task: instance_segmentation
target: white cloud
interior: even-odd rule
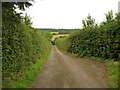
[[[117,12],[118,10],[118,1],[120,0],[35,0],[35,2],[33,6],[26,10],[26,11],[31,17],[33,22],[33,26],[39,28],[71,28],[79,28],[81,27],[82,19],[86,18],[89,12],[91,14],[93,18],[95,18],[97,23],[99,23],[104,20],[105,14],[106,13],[111,10],[114,10],[112,11]]]

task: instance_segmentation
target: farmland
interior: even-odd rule
[[[52,35],[56,35],[60,33],[58,32],[50,32]]]
[[[52,40],[51,38],[52,41],[56,39],[55,38],[67,36],[69,36],[69,34],[61,34],[57,35],[53,35]]]
[[[70,34],[71,32],[79,30],[80,29],[55,29],[45,28],[47,29],[43,28],[45,29],[40,28],[42,29],[38,28],[36,29],[42,32],[49,32],[55,35],[56,34]]]

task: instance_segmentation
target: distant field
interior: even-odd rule
[[[49,32],[53,34],[53,35],[58,34],[69,34],[74,31],[78,30],[80,29],[47,29],[49,28],[46,29],[36,28],[42,32]]]
[[[59,32],[49,32],[54,35],[60,34],[59,33]]]
[[[62,34],[58,35],[53,35],[52,40],[53,40],[58,37],[63,36],[69,36],[69,34]]]

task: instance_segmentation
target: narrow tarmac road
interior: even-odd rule
[[[93,60],[85,59],[72,56],[66,55],[60,52],[56,47],[57,46],[53,46],[51,53],[46,63],[43,67],[43,71],[39,73],[39,74],[33,83],[32,82],[31,88],[108,88],[107,80],[106,78],[106,74],[105,65],[103,63],[97,62]]]

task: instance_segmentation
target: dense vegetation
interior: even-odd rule
[[[118,60],[120,57],[119,43],[120,41],[120,14],[116,14],[116,16],[114,19],[113,16],[112,10],[110,13],[109,11],[107,15],[106,13],[106,21],[101,23],[99,26],[95,24],[94,20],[90,15],[86,18],[88,19],[83,20],[83,29],[80,30],[72,33],[71,35],[65,38],[61,39],[57,39],[56,43],[59,48],[73,54],[77,54],[76,55],[81,57],[85,56],[92,57],[90,56],[99,57],[105,59],[111,59]]]
[[[3,54],[2,62],[3,82],[3,87],[18,87],[14,85],[13,86],[13,82],[17,83],[17,81],[25,79],[25,77],[24,77],[26,72],[34,70],[36,67],[32,68],[31,67],[38,63],[41,59],[42,58],[45,56],[47,57],[46,54],[47,53],[49,52],[51,48],[50,39],[52,37],[50,33],[44,33],[44,34],[33,28],[31,26],[32,23],[27,15],[25,17],[21,16],[21,14],[16,12],[14,6],[17,5],[20,10],[22,10],[28,5],[32,5],[29,3],[3,3],[3,12],[2,10],[3,18],[3,26],[2,37],[3,35],[2,42],[3,46],[2,50]],[[30,78],[30,74],[29,76],[25,75]],[[25,83],[23,82],[22,82],[18,84]],[[33,74],[35,73],[31,73],[31,75]],[[29,81],[25,82],[28,83],[28,82]],[[47,35],[47,39],[46,37]],[[38,65],[37,67],[39,67]],[[32,76],[31,77],[32,79]]]
[[[21,16],[21,14],[15,11],[16,7],[20,9],[21,10],[25,10],[25,8],[31,6],[31,3],[27,2],[13,2],[9,3],[5,2],[7,3],[3,3],[2,9],[3,7],[2,15],[3,13],[2,30],[3,28],[2,37],[2,43],[3,47],[2,50],[3,54],[2,63],[2,71],[3,87],[22,87],[26,87],[27,83],[30,83],[33,79],[39,70],[41,65],[43,64],[51,48],[50,40],[52,36],[49,32],[51,31],[50,29],[44,31],[44,30],[41,29],[41,31],[32,27],[31,26],[32,23],[27,15],[25,17]],[[56,45],[62,50],[76,55],[80,57],[85,57],[83,56],[92,57],[99,57],[103,59],[109,59],[109,60],[113,59],[117,61],[119,60],[120,56],[119,41],[120,43],[120,14],[116,14],[116,16],[114,19],[112,12],[109,12],[106,16],[106,21],[101,23],[100,25],[95,24],[95,20],[89,15],[86,19],[82,21],[83,23],[83,29],[74,32],[69,36],[64,38],[60,38],[56,39]],[[115,66],[114,73],[113,70],[111,74],[116,76],[111,78],[113,81],[114,77],[116,77],[116,81],[118,80],[117,75],[113,74],[117,72],[116,65],[110,62],[109,66],[111,71]],[[56,30],[52,29],[52,30],[52,32],[68,33],[69,33],[74,30]],[[117,87],[116,82],[115,83],[114,87]]]
[[[53,35],[58,34],[69,34],[74,31],[77,31],[79,29],[52,29],[46,28],[48,29],[44,29],[40,28],[42,29],[38,28],[36,28],[42,32],[51,32]]]
[[[118,85],[119,80],[118,67],[118,62],[116,62],[120,60],[120,44],[119,46],[120,40],[120,13],[117,13],[115,17],[116,18],[113,18],[113,14],[111,10],[107,15],[106,13],[106,21],[103,22],[99,25],[95,24],[95,19],[93,19],[89,14],[88,17],[84,20],[82,21],[83,25],[83,29],[81,29],[78,31],[73,32],[70,36],[63,38],[57,38],[55,42],[59,49],[65,52],[65,53],[69,53],[75,55],[79,57],[88,57],[97,60],[102,61],[106,61],[107,65],[108,77],[108,83],[111,88],[118,88],[119,84]]]

